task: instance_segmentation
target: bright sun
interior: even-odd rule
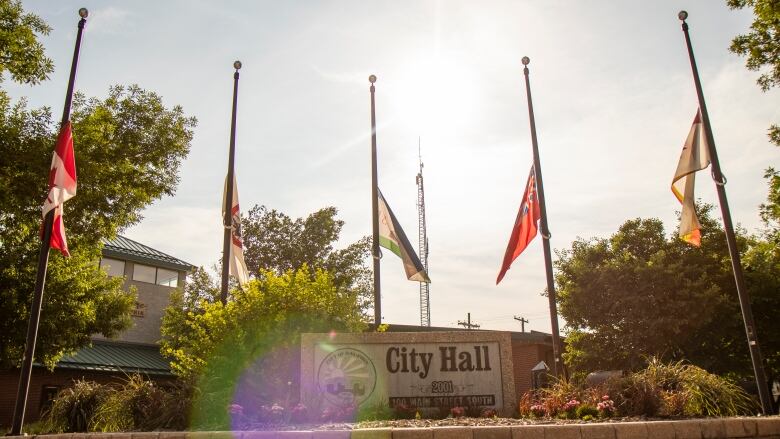
[[[396,90],[398,98],[400,122],[412,130],[422,135],[429,134],[443,134],[471,122],[475,114],[478,92],[471,67],[468,63],[446,55],[438,55],[402,64],[409,67],[399,72],[399,79]]]

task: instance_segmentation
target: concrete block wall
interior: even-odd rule
[[[387,428],[348,430],[288,431],[204,432],[154,432],[71,434],[7,437],[11,439],[275,439],[502,439],[741,439],[745,438],[780,439],[780,416],[751,418],[723,418],[644,422],[616,422],[560,425],[535,425],[409,428]]]

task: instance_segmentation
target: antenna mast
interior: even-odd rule
[[[426,225],[423,177],[423,163],[421,158],[420,143],[420,139],[418,136],[418,147],[419,171],[416,177],[416,182],[418,189],[418,201],[417,199],[418,215],[419,247],[419,256],[422,264],[426,272],[430,275],[428,264],[428,243]],[[421,326],[430,326],[430,309],[429,294],[430,284],[425,282],[420,282],[420,310]]]

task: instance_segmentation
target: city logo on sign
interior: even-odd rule
[[[371,359],[362,352],[351,348],[341,348],[329,354],[321,361],[317,376],[317,381],[320,393],[330,403],[342,407],[357,406],[369,398],[375,389],[377,378],[375,367]]]

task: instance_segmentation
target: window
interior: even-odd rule
[[[171,287],[178,287],[178,272],[171,270],[144,265],[136,263],[134,269],[132,278],[133,280]]]
[[[157,268],[157,279],[156,283],[159,285],[162,285],[170,287],[177,287],[178,283],[178,272],[162,268]]]
[[[42,414],[50,408],[59,391],[59,386],[45,385],[42,388],[40,403],[39,413]]]
[[[150,283],[155,283],[156,275],[156,269],[155,267],[139,264],[135,264],[132,279],[136,281],[140,281]]]
[[[100,262],[100,266],[106,271],[109,276],[119,277],[124,276],[125,262],[121,260],[114,259],[108,258],[102,258]]]

